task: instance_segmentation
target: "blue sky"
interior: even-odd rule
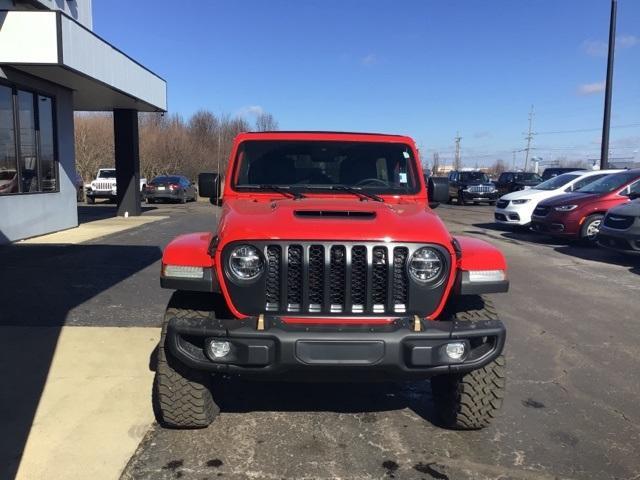
[[[524,148],[529,107],[535,105],[535,154],[545,159],[598,157],[602,112],[610,0],[441,0],[437,1],[291,0],[184,0],[180,2],[141,0],[93,0],[95,31],[167,80],[170,111],[187,116],[200,108],[250,117],[260,109],[274,114],[282,129],[369,131],[409,134],[415,138],[425,158],[437,150],[444,161],[452,157],[455,133],[460,131],[463,160],[468,167],[499,159],[512,160],[512,150]],[[613,111],[611,143],[613,157],[640,156],[640,0],[619,0]],[[544,132],[597,129],[566,134]]]

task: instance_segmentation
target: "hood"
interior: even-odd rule
[[[308,197],[300,200],[288,199],[269,200],[231,199],[224,203],[218,230],[219,243],[221,246],[229,242],[241,239],[251,239],[341,241],[381,241],[428,242],[440,244],[450,249],[451,237],[443,223],[437,215],[423,204],[414,202],[400,203],[386,203],[345,198]]]
[[[484,182],[477,180],[470,180],[472,181],[460,182],[459,181],[460,184],[470,186],[484,186],[495,187],[495,183],[493,182]]]
[[[502,196],[501,199],[507,200],[528,199],[540,199],[546,198],[557,195],[557,191],[550,191],[542,190],[528,189],[526,190],[520,190],[509,193]]]
[[[608,214],[629,216],[640,217],[640,200],[634,200],[620,205],[612,208],[607,212]]]
[[[569,204],[575,204],[580,205],[598,199],[603,195],[599,194],[581,193],[576,192],[574,193],[569,193],[556,196],[539,203],[540,206],[555,206]]]

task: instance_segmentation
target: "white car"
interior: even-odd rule
[[[494,216],[496,222],[500,224],[518,226],[527,226],[531,221],[531,215],[539,202],[561,194],[578,190],[596,180],[610,174],[620,172],[621,170],[609,169],[611,170],[585,171],[577,171],[558,175],[529,189],[512,192],[503,196],[497,201]]]

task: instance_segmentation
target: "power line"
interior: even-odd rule
[[[570,133],[576,133],[597,131],[601,131],[601,128],[587,128],[583,129],[565,130],[536,132],[535,135],[559,134]],[[611,129],[639,127],[640,123],[631,123],[633,124],[628,124],[613,126],[610,127]]]

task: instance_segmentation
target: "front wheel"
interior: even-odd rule
[[[481,429],[488,426],[497,415],[503,403],[506,380],[506,362],[504,356],[500,355],[493,361],[483,367],[464,374],[454,374],[440,375],[432,378],[431,383],[436,412],[443,427],[465,430]],[[455,298],[456,305],[449,308],[450,321],[476,321],[497,319],[496,310],[491,302],[479,296],[464,296]]]
[[[589,245],[595,245],[597,235],[598,235],[600,226],[605,215],[599,214],[593,214],[586,218],[582,225],[580,232],[580,240]]]
[[[466,204],[464,200],[463,194],[461,192],[458,194],[457,201],[458,205],[463,206]]]
[[[95,198],[92,196],[87,196],[86,200],[87,204],[95,204]]]
[[[219,413],[219,408],[214,401],[211,390],[211,377],[207,373],[189,368],[174,357],[166,344],[166,333],[168,321],[173,317],[184,318],[208,319],[213,313],[206,305],[202,295],[180,292],[176,292],[171,299],[166,311],[159,344],[153,390],[154,403],[160,422],[163,426],[175,428],[203,428],[208,426]]]

